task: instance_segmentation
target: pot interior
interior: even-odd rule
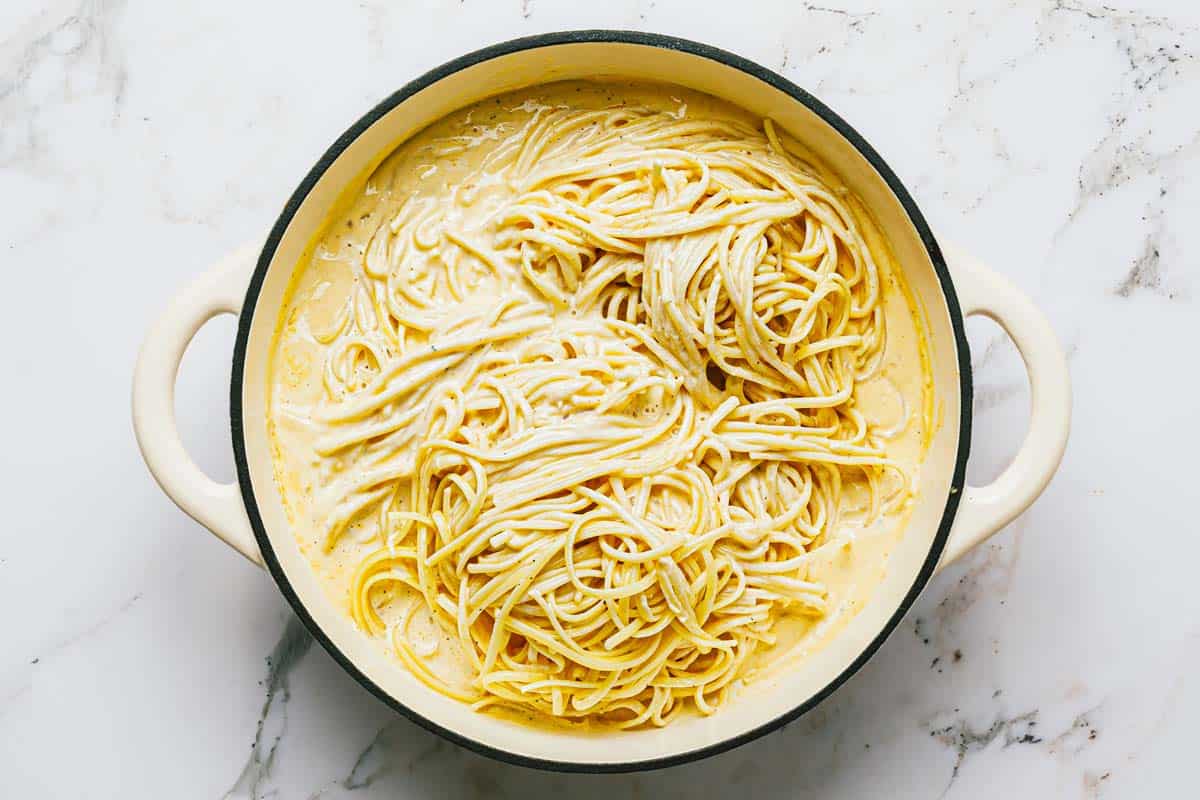
[[[261,524],[258,535],[268,562],[288,597],[340,661],[373,690],[476,748],[510,758],[568,768],[599,769],[668,763],[744,741],[781,718],[814,703],[852,672],[895,624],[935,566],[951,521],[952,478],[965,460],[966,444],[960,442],[960,356],[965,354],[956,302],[950,301],[929,251],[937,248],[914,207],[907,211],[898,181],[894,191],[881,171],[837,127],[845,125],[814,101],[811,108],[784,90],[791,85],[766,71],[698,46],[667,40],[645,43],[639,35],[581,34],[505,44],[446,66],[392,97],[339,140],[296,193],[268,242],[256,279],[262,280],[255,300],[253,284],[242,324],[248,325],[240,391],[244,465]],[[266,426],[268,359],[273,332],[291,273],[337,199],[399,142],[451,111],[497,93],[553,81],[597,76],[675,83],[725,99],[776,122],[816,154],[871,210],[926,317],[938,425],[920,474],[916,504],[906,532],[891,553],[885,578],[859,613],[828,644],[795,665],[749,685],[711,717],[683,716],[664,729],[582,734],[531,726],[476,712],[427,688],[359,631],[328,598],[295,543],[273,476],[271,449]]]

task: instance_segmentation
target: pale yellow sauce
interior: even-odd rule
[[[464,186],[464,178],[474,174],[501,135],[515,131],[537,105],[599,109],[623,102],[689,115],[740,119],[758,127],[761,122],[725,102],[677,87],[618,83],[564,83],[490,99],[447,116],[401,145],[349,191],[295,272],[276,334],[270,369],[270,423],[276,474],[297,541],[336,606],[347,611],[350,577],[369,548],[356,540],[371,533],[371,520],[358,521],[330,552],[324,552],[326,508],[319,498],[332,469],[352,472],[354,464],[331,464],[314,452],[315,429],[308,416],[325,391],[322,380],[326,348],[314,336],[333,327],[357,284],[348,263],[359,258],[379,224],[392,218],[403,198],[451,198],[456,193],[471,192],[471,205],[452,205],[464,228],[471,228],[508,198],[505,186],[484,181]],[[848,198],[881,272],[888,339],[881,374],[857,389],[856,403],[873,425],[893,429],[887,456],[901,464],[915,484],[930,430],[932,399],[924,335],[919,315],[885,244],[867,214],[852,199]],[[810,573],[829,589],[831,611],[822,618],[786,617],[778,623],[779,645],[754,654],[749,674],[812,652],[837,633],[865,604],[885,574],[888,556],[908,520],[905,508],[825,551]],[[456,642],[425,615],[416,616],[410,629],[413,641],[437,640],[441,646],[429,663],[448,683],[464,683],[470,673]],[[507,288],[521,287],[522,278],[513,270]]]

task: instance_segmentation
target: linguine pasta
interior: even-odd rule
[[[688,708],[711,714],[726,699],[756,650],[771,646],[785,614],[818,618],[830,611],[826,586],[809,571],[815,554],[906,503],[911,476],[888,452],[889,428],[858,406],[858,388],[880,371],[887,339],[880,270],[846,198],[767,120],[757,127],[722,116],[615,103],[600,108],[528,101],[505,123],[430,140],[410,168],[430,175],[468,154],[442,193],[408,194],[369,182],[366,190],[387,197],[362,219],[364,246],[317,256],[340,265],[346,280],[325,290],[326,324],[306,329],[320,361],[321,396],[307,409],[284,409],[308,426],[317,474],[311,500],[323,550],[349,557],[348,609],[360,629],[387,642],[415,676],[437,690],[480,708],[499,706],[566,720],[605,721],[625,728],[664,724]],[[430,661],[453,644],[466,666],[460,680],[447,679]],[[414,634],[417,619],[432,621],[433,637]]]

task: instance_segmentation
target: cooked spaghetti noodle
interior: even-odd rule
[[[362,550],[349,585],[349,612],[364,631],[387,639],[414,675],[436,689],[480,708],[499,705],[564,719],[603,720],[624,727],[664,724],[689,706],[708,714],[724,701],[756,648],[771,645],[783,614],[825,615],[826,588],[808,573],[813,554],[906,501],[909,477],[886,451],[889,429],[856,406],[856,388],[879,371],[886,340],[879,269],[843,193],[832,188],[768,119],[758,129],[735,120],[625,105],[594,109],[529,102],[513,124],[435,140],[421,152],[427,171],[463,152],[483,152],[477,167],[448,184],[447,196],[411,196],[369,219],[365,248],[317,256],[345,262],[350,279],[327,326],[309,331],[324,357],[324,398],[304,416],[315,432],[312,457],[324,470],[316,494],[327,551],[352,541]],[[425,663],[439,645],[409,632],[414,615],[425,614],[462,647],[470,667],[467,681],[447,681]]]

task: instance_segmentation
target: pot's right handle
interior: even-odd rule
[[[255,564],[262,566],[262,559],[245,511],[237,483],[221,484],[208,477],[186,453],[175,421],[174,394],[176,377],[184,352],[198,329],[209,320],[223,313],[238,314],[259,249],[249,244],[220,261],[174,297],[147,334],[138,357],[133,380],[132,410],[135,434],[145,462],[164,492],[186,513]]]
[[[1043,492],[1061,461],[1069,434],[1071,407],[1070,381],[1065,355],[1047,319],[1026,296],[1011,283],[968,254],[952,246],[943,246],[943,252],[950,268],[964,317],[980,314],[995,320],[1013,341],[1024,362],[1030,386],[1031,410],[1029,429],[1012,463],[991,483],[982,487],[966,486],[947,545],[938,567],[939,571],[1014,519]]]

